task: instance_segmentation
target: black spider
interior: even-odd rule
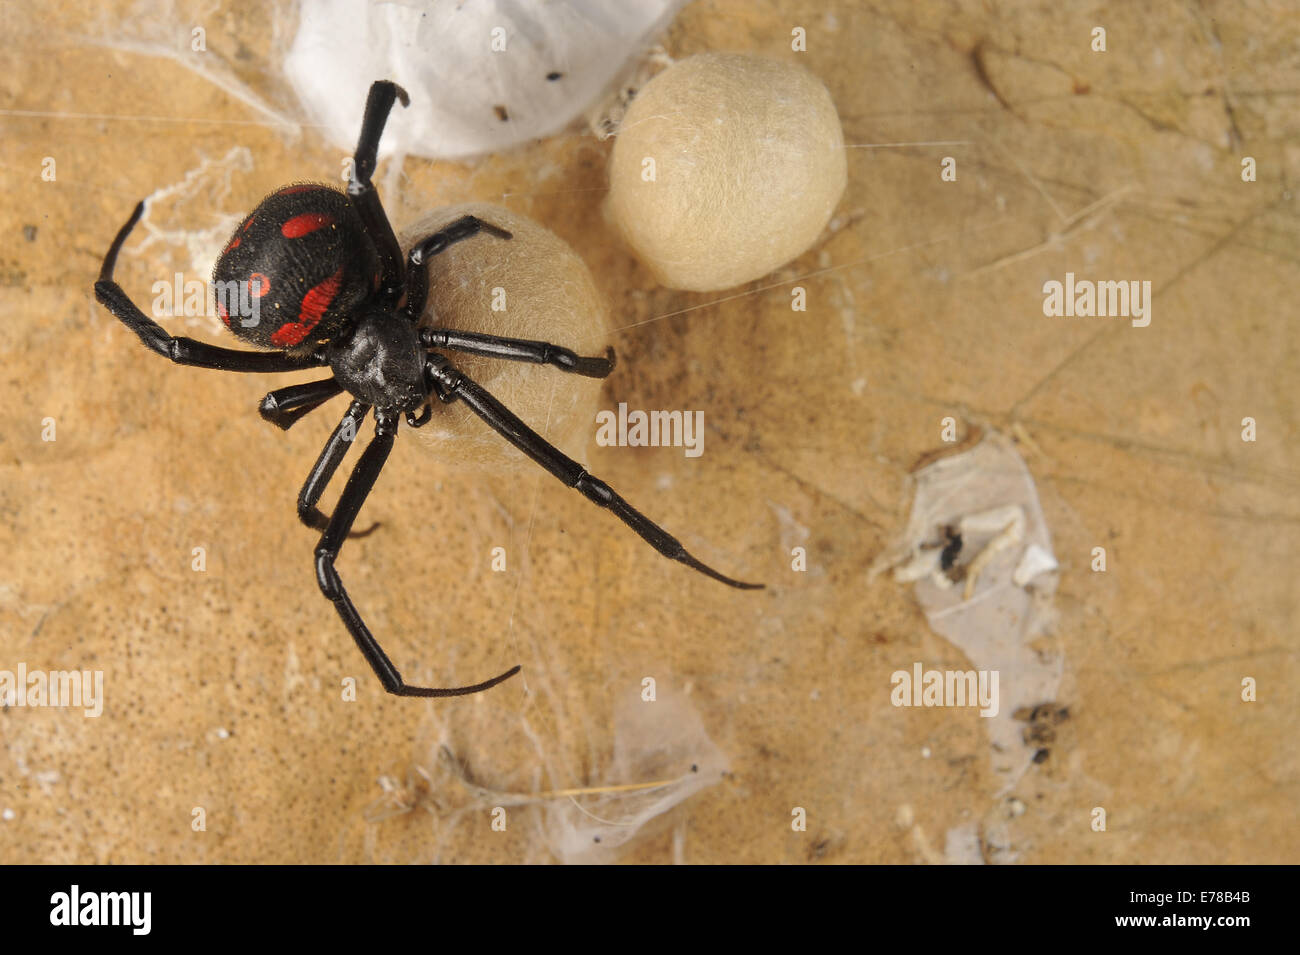
[[[228,328],[246,342],[278,351],[240,351],[171,336],[134,305],[113,278],[116,257],[145,208],[140,202],[107,251],[95,290],[96,298],[152,350],[178,364],[240,372],[285,372],[329,366],[332,377],[271,391],[260,403],[261,416],[284,429],[345,390],[355,398],[303,484],[298,500],[299,519],[323,533],[315,551],[316,578],[386,690],[397,695],[431,697],[457,696],[485,690],[519,672],[519,665],[488,681],[455,689],[408,686],[362,620],[334,568],[335,559],[357,517],[390,452],[401,415],[412,428],[430,421],[434,394],[443,402],[462,400],[492,428],[561,481],[612,512],[663,555],[735,588],[761,588],[729,578],[698,561],[674,538],[629,505],[620,495],[551,445],[433,348],[550,365],[567,372],[603,379],[615,367],[612,347],[604,357],[583,357],[551,343],[418,326],[429,288],[425,261],[454,243],[483,232],[507,240],[511,233],[467,215],[415,244],[403,265],[400,247],[371,181],[381,136],[395,99],[410,105],[404,89],[384,80],[371,86],[346,194],[323,185],[291,185],[268,196],[240,226],[216,264],[213,281],[219,291],[218,310]],[[349,478],[331,517],[326,517],[316,506],[367,413],[374,408],[375,434]]]

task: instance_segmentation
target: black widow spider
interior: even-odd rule
[[[141,312],[113,279],[116,258],[144,209],[142,201],[111,243],[95,286],[96,298],[152,350],[178,364],[238,372],[271,373],[329,366],[333,376],[267,393],[258,410],[264,418],[284,429],[345,390],[354,399],[308,475],[298,497],[298,517],[309,527],[323,531],[315,552],[317,580],[386,690],[401,696],[448,697],[484,691],[519,672],[519,665],[483,683],[453,688],[427,688],[407,685],[353,605],[334,566],[342,545],[350,531],[392,448],[400,416],[416,429],[431,420],[433,395],[447,403],[459,399],[502,436],[561,481],[614,514],[663,555],[733,587],[752,590],[764,586],[729,579],[688,554],[682,544],[627,503],[619,494],[551,445],[434,348],[550,365],[563,371],[596,378],[606,377],[615,365],[613,348],[603,357],[583,357],[554,344],[418,326],[429,288],[425,262],[452,244],[483,232],[508,241],[511,233],[468,215],[414,244],[403,267],[400,247],[372,182],[379,141],[395,99],[409,106],[408,94],[394,83],[378,80],[370,89],[346,194],[328,186],[300,183],[270,194],[239,227],[214,267],[215,287],[245,289],[257,299],[254,322],[236,319],[219,299],[218,311],[228,328],[243,341],[278,351],[240,351],[173,336]],[[374,408],[375,433],[348,479],[331,517],[326,517],[316,505],[349,448],[362,420]]]

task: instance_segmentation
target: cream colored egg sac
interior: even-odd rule
[[[631,249],[662,285],[699,292],[726,289],[760,278],[806,251],[826,226],[846,186],[847,170],[839,117],[825,84],[800,66],[759,56],[707,53],[683,59],[655,77],[639,91],[625,116],[612,153],[606,214]]]
[[[483,234],[453,245],[428,261],[430,292],[420,324],[555,343],[585,356],[604,356],[608,341],[606,310],[586,264],[568,244],[536,222],[510,210],[483,202],[440,208],[402,232],[403,249],[467,214],[512,232],[510,241]],[[602,380],[564,373],[549,366],[448,352],[454,364],[469,375],[550,442],[572,457],[581,458],[594,430],[593,423]],[[431,422],[411,434],[434,449],[441,459],[488,469],[536,467],[461,403],[435,404]]]

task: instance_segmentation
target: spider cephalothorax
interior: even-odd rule
[[[354,398],[305,481],[298,498],[299,518],[322,533],[314,553],[317,581],[387,691],[399,695],[433,697],[462,695],[486,689],[517,673],[519,666],[483,683],[453,688],[416,687],[406,684],[360,616],[333,565],[392,448],[400,420],[418,428],[431,419],[433,400],[465,402],[486,424],[568,486],[615,515],[663,555],[735,588],[761,587],[730,579],[697,560],[675,539],[575,461],[562,454],[440,353],[454,351],[549,365],[566,372],[603,379],[615,367],[612,348],[604,357],[584,357],[555,344],[419,326],[428,292],[427,261],[449,245],[482,233],[509,241],[511,233],[467,215],[413,245],[405,260],[371,181],[380,137],[394,101],[409,102],[403,89],[382,80],[371,87],[353,164],[354,174],[345,193],[324,185],[296,184],[273,192],[240,224],[219,259],[213,276],[218,308],[229,330],[244,341],[275,351],[239,351],[172,336],[136,307],[113,278],[117,256],[145,207],[139,203],[108,249],[95,289],[97,299],[151,349],[179,364],[241,372],[285,372],[328,367],[332,376],[271,391],[259,405],[262,416],[284,429],[344,391]],[[367,416],[373,412],[376,430],[347,482],[331,516],[316,507]]]
[[[413,323],[391,321],[387,312],[364,309],[354,322],[328,343],[325,353],[335,379],[350,393],[384,413],[415,412],[429,400],[429,384],[426,378],[426,366],[430,358],[421,346],[418,330]]]

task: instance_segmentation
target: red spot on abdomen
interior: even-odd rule
[[[240,237],[236,236],[232,240],[224,250],[222,254],[228,253],[233,249],[239,246],[241,241]]]
[[[254,272],[250,277],[247,283],[250,295],[256,298],[261,298],[269,292],[271,284],[269,278],[263,274]]]
[[[274,195],[287,195],[316,190],[323,188],[323,187],[311,185],[302,185],[287,187],[277,191]]]
[[[216,304],[218,314],[224,325],[228,328],[230,328],[230,318],[224,305],[219,300]]]
[[[310,289],[303,297],[298,321],[285,323],[271,337],[272,343],[278,347],[286,348],[300,344],[308,334],[319,322],[338,292],[343,276],[343,270],[341,266],[332,276]]]
[[[291,218],[281,226],[282,235],[287,238],[299,238],[326,226],[332,225],[335,221],[333,217],[327,215],[315,213],[304,213]]]

